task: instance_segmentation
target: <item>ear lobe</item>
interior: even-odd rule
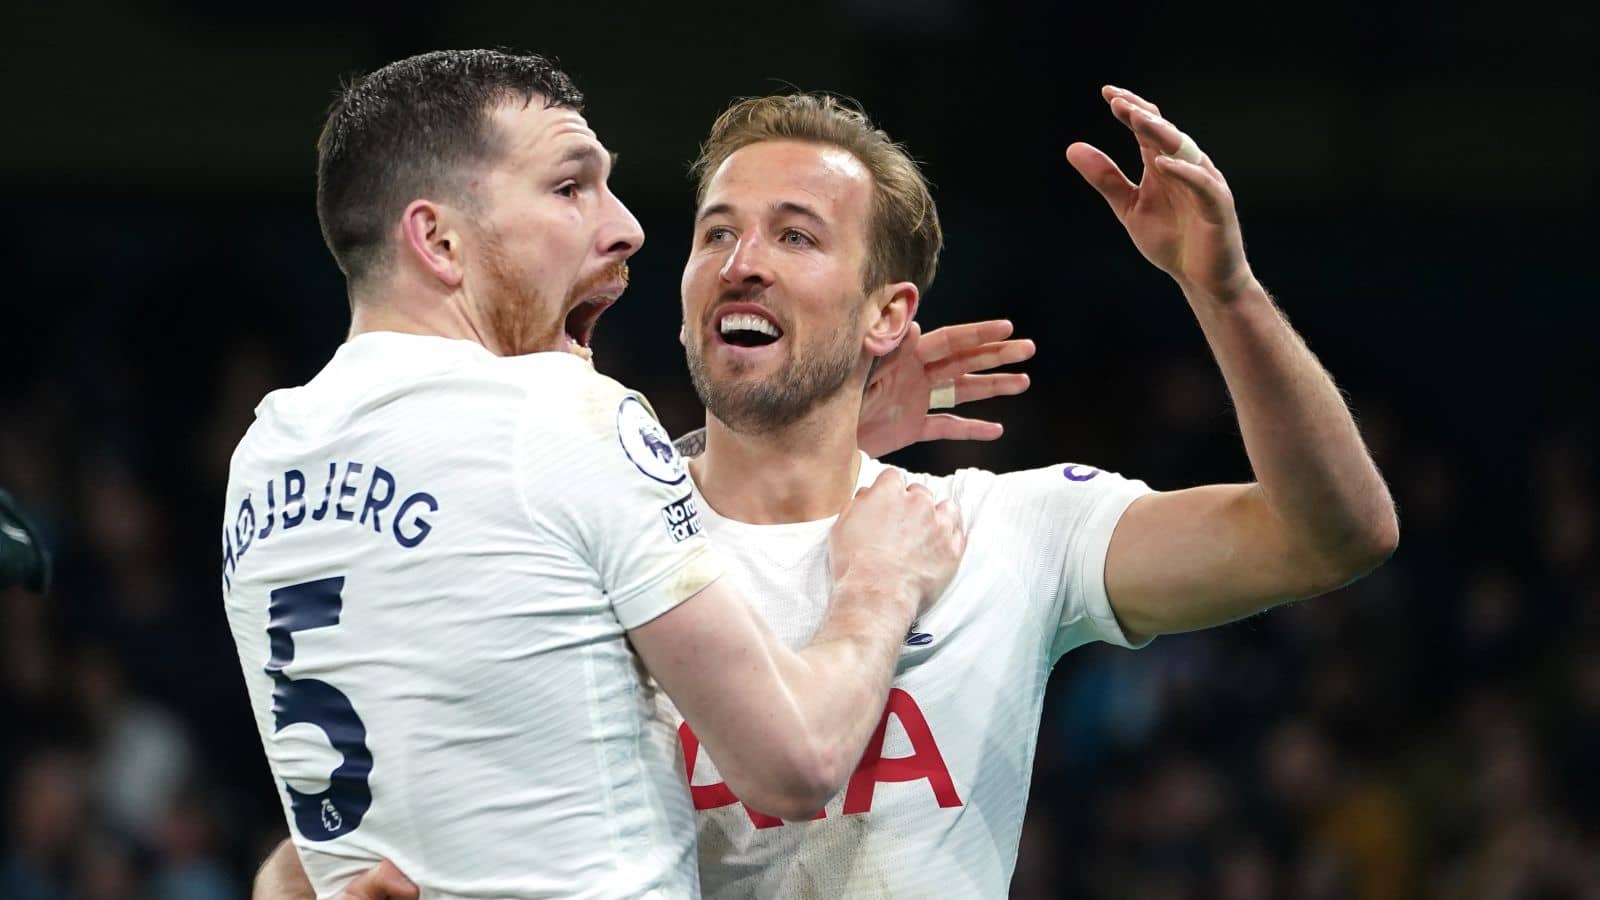
[[[445,209],[427,200],[414,200],[404,210],[401,221],[401,253],[435,278],[452,288],[459,285],[463,276],[460,235],[449,227]]]
[[[875,292],[868,300],[874,319],[870,322],[862,347],[873,357],[883,357],[892,352],[905,338],[915,317],[919,304],[919,292],[915,284],[908,282],[900,282],[887,285]]]
[[[687,347],[687,325],[686,321],[680,324],[680,329],[678,333],[678,339],[681,345]]]

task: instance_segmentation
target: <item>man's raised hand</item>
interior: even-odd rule
[[[1192,299],[1196,295],[1225,302],[1236,296],[1253,278],[1247,263],[1232,194],[1220,170],[1182,131],[1161,116],[1156,105],[1124,89],[1106,86],[1101,91],[1114,116],[1135,134],[1143,165],[1140,182],[1134,184],[1104,152],[1086,143],[1073,143],[1066,151],[1067,160],[1107,201],[1143,256],[1172,276]]]

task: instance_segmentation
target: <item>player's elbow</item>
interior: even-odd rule
[[[1368,517],[1349,539],[1342,556],[1347,569],[1347,581],[1361,577],[1376,569],[1392,557],[1399,544],[1399,522],[1392,506],[1386,504],[1383,510]]]
[[[1346,531],[1335,541],[1327,542],[1316,555],[1317,564],[1308,570],[1318,572],[1317,583],[1307,594],[1319,594],[1346,585],[1367,575],[1385,563],[1396,551],[1399,541],[1399,525],[1397,517],[1391,508]]]
[[[783,791],[766,794],[758,793],[757,799],[743,801],[754,811],[779,818],[786,821],[803,821],[811,818],[824,807],[831,794],[808,791]]]
[[[1398,548],[1400,537],[1400,528],[1397,514],[1391,506],[1377,520],[1370,529],[1366,548],[1368,571],[1376,568],[1391,558]]]
[[[849,776],[849,764],[841,753],[817,740],[795,740],[788,743],[782,756],[743,791],[735,791],[747,805],[760,812],[790,821],[805,820],[815,815],[839,789]]]

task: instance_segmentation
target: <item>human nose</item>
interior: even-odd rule
[[[746,234],[740,238],[733,251],[728,256],[719,274],[723,281],[734,284],[770,284],[771,278],[764,245],[758,234]]]
[[[619,255],[626,258],[637,252],[645,241],[642,227],[636,218],[617,197],[608,194],[611,206],[606,228],[602,232],[602,251],[608,255]]]

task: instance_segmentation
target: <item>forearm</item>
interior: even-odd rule
[[[880,720],[900,653],[915,613],[916,597],[907,595],[895,596],[880,583],[846,577],[835,588],[835,599],[812,641],[797,654],[803,667],[791,673],[799,705],[811,733],[818,739],[822,757],[829,762],[830,780],[842,783],[854,768],[869,736]]]
[[[1355,566],[1375,564],[1392,549],[1398,535],[1392,500],[1336,384],[1258,283],[1251,277],[1237,295],[1226,299],[1204,296],[1191,289],[1185,291],[1215,356],[1233,401],[1248,457],[1269,509],[1304,550]]]
[[[695,732],[730,789],[753,808],[782,818],[803,819],[816,812],[847,778],[883,709],[894,662],[915,608],[915,597],[903,597],[904,586],[893,580],[872,584],[854,574],[839,579],[829,612],[812,642],[798,651],[783,644],[741,594],[720,579],[686,602],[629,633],[635,649]]]
[[[836,585],[830,609],[810,643],[792,651],[767,630],[777,683],[770,690],[784,698],[783,703],[766,705],[772,727],[759,741],[727,748],[724,755],[710,749],[730,787],[755,809],[788,819],[808,818],[839,790],[854,769],[867,740],[881,718],[898,656],[915,610],[915,599],[866,580],[846,578]],[[784,791],[771,791],[773,785],[788,785]]]

